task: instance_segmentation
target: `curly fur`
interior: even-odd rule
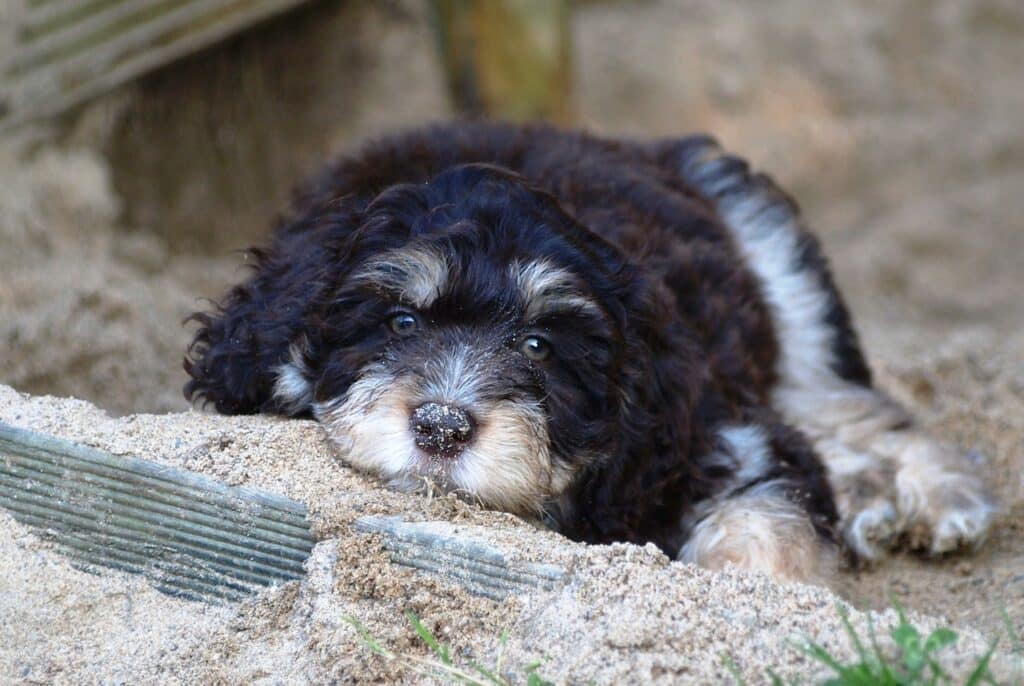
[[[255,251],[252,277],[232,289],[213,312],[194,315],[200,326],[185,361],[187,397],[212,403],[219,412],[312,415],[323,421],[344,455],[354,427],[389,426],[391,456],[358,450],[360,465],[402,487],[424,474],[503,509],[543,515],[551,525],[576,540],[653,542],[675,557],[695,530],[706,531],[720,502],[752,493],[796,506],[821,541],[833,541],[838,517],[825,468],[777,392],[798,383],[870,388],[870,374],[818,244],[795,220],[796,207],[783,192],[703,137],[649,142],[619,142],[543,127],[455,123],[386,138],[334,163],[297,196],[295,215],[278,228],[270,245]],[[480,414],[480,443],[467,449],[462,468],[423,459],[396,420],[414,403],[441,397]],[[422,318],[422,332],[409,339],[396,338],[384,324],[398,306]],[[542,334],[554,347],[550,360],[529,360],[516,350],[517,340],[530,331]],[[525,459],[509,445],[518,435],[536,458]],[[806,371],[799,365],[809,354],[825,366]],[[760,511],[792,513],[792,507],[769,506]],[[504,472],[488,477],[483,463]]]

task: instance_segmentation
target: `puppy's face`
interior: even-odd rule
[[[276,369],[275,399],[284,407],[310,407],[348,463],[410,490],[428,481],[505,511],[537,514],[546,500],[562,493],[579,469],[609,451],[618,439],[616,428],[621,406],[619,368],[624,348],[620,294],[625,266],[615,260],[610,248],[578,227],[546,196],[525,187],[516,179],[488,170],[467,195],[459,178],[387,191],[368,207],[360,232],[345,249],[351,260],[313,324],[293,342],[287,360]]]

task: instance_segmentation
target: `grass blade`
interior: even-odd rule
[[[872,662],[863,644],[852,625],[849,616],[849,611],[844,605],[837,605],[837,611],[847,634],[850,638],[863,664],[868,665]]]
[[[992,645],[984,655],[965,683],[965,686],[977,686],[985,680],[991,682],[992,680],[988,670],[988,665],[998,643],[998,639],[992,643]]]
[[[469,664],[474,670],[496,686],[509,686],[508,681],[494,672],[471,660]]]
[[[721,656],[724,666],[733,678],[736,683],[736,686],[748,686],[740,671],[737,665],[731,656],[723,652]]]
[[[501,673],[504,653],[509,636],[508,630],[504,629],[501,634],[498,647],[495,667],[495,671],[499,674]]]
[[[347,615],[342,618],[348,623],[355,628],[362,643],[374,653],[390,660],[395,657],[393,653],[379,644],[369,631],[359,620],[352,616]]]
[[[446,665],[451,665],[452,663],[447,646],[440,644],[429,629],[423,624],[415,613],[411,611],[406,611],[406,615],[414,629],[419,636],[441,660]]]

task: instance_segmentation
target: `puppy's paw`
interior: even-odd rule
[[[842,536],[844,544],[861,562],[876,562],[883,559],[896,542],[901,526],[899,513],[892,502],[879,498],[861,509],[845,513],[841,520]]]
[[[904,521],[900,513],[895,486],[895,473],[890,463],[866,452],[860,452],[835,439],[827,439],[817,442],[817,448],[828,466],[829,476],[840,517],[840,533],[844,546],[860,564],[876,562],[884,558],[897,541]]]
[[[977,548],[986,538],[998,511],[996,501],[981,478],[971,473],[971,460],[954,447],[913,430],[900,430],[883,433],[854,447],[835,440],[820,441],[818,446],[828,465],[841,520],[843,543],[862,562],[874,562],[883,558],[889,550],[899,545],[936,555]]]
[[[978,548],[987,536],[998,511],[995,499],[979,478],[969,474],[935,468],[922,475],[920,470],[905,470],[898,475],[897,486],[907,519],[908,542],[911,548],[926,551],[934,555]]]
[[[897,462],[896,487],[900,513],[905,523],[906,541],[912,549],[926,551],[935,555],[978,547],[985,539],[998,512],[996,500],[982,479],[972,472],[972,460],[952,445],[932,439],[918,431],[894,432],[878,443],[878,450]]]

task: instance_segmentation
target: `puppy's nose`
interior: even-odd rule
[[[433,402],[428,402],[419,406],[411,415],[411,424],[417,446],[431,454],[452,457],[458,454],[467,442],[473,437],[474,423],[472,416],[463,409]]]

